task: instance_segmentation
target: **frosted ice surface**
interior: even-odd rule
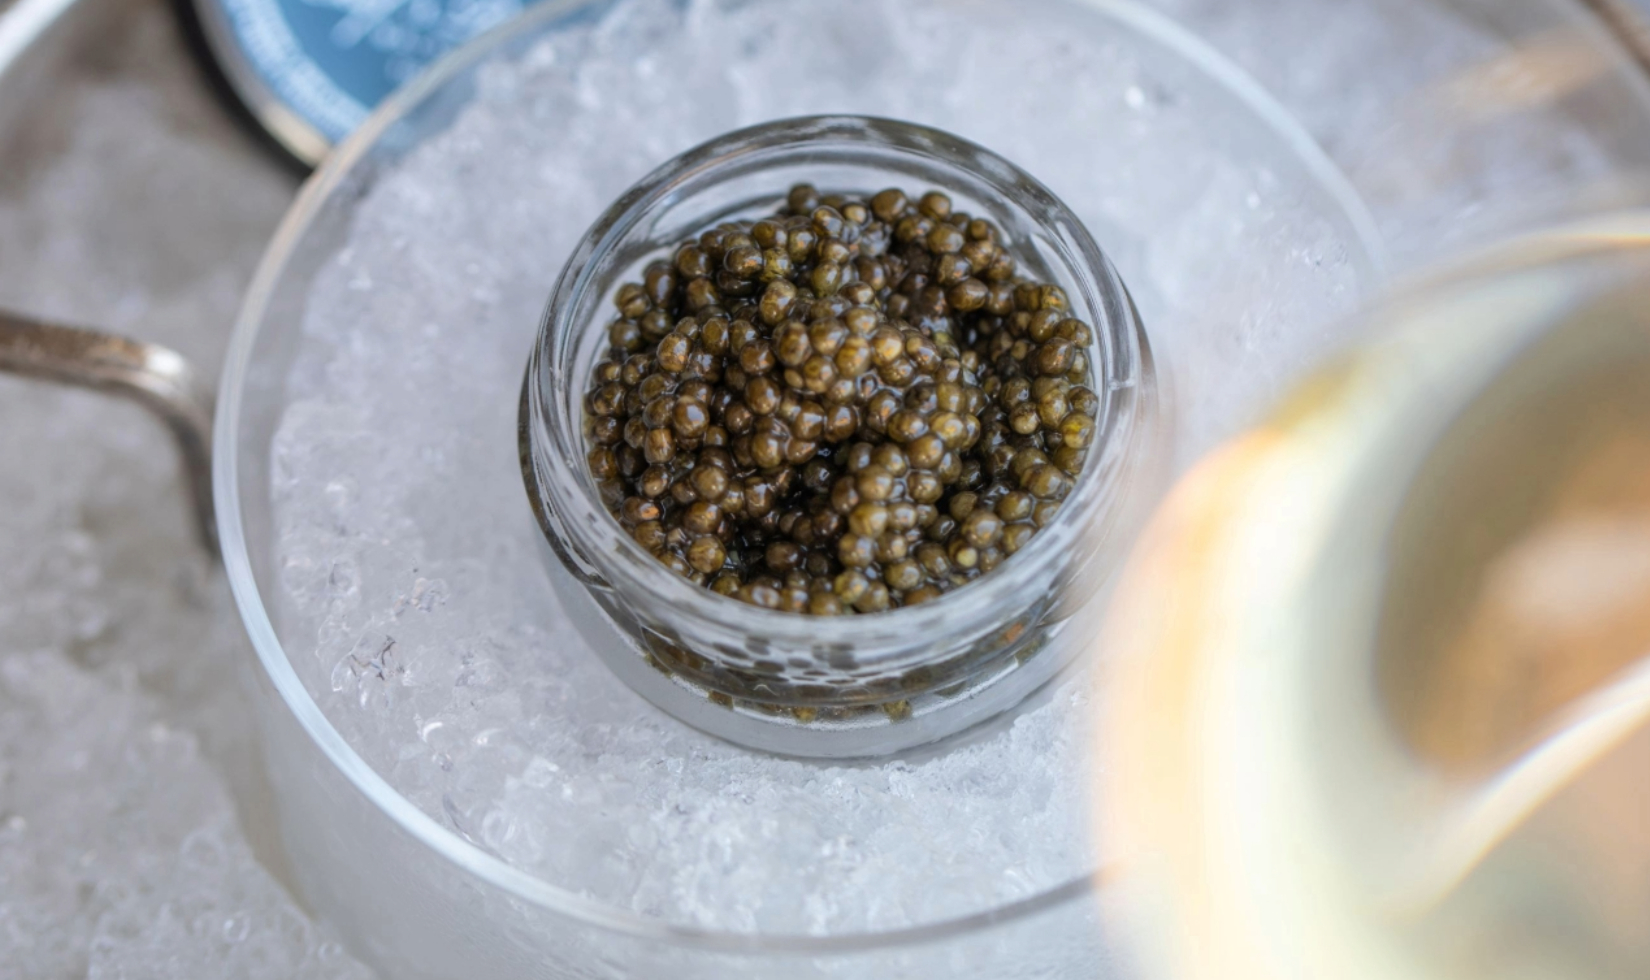
[[[1533,100],[1515,112],[1494,111],[1495,100],[1474,98],[1473,87],[1527,93],[1541,89],[1541,76],[1573,77],[1574,59],[1584,59],[1586,72],[1605,67],[1600,54],[1576,49],[1578,35],[1562,31],[1583,21],[1562,3],[1439,2],[1435,0],[1360,0],[1337,3],[1303,0],[1233,3],[1228,0],[1148,0],[1190,26],[1274,94],[1346,172],[1376,217],[1398,268],[1414,267],[1518,229],[1561,219],[1583,199],[1579,192],[1599,185],[1643,148],[1643,139],[1618,119],[1574,113],[1574,102]],[[1528,64],[1514,73],[1507,43],[1466,18],[1519,26]],[[1612,125],[1628,150],[1615,149],[1626,161],[1618,161],[1596,140],[1597,127]]]
[[[76,665],[60,652],[43,651],[0,658],[0,883],[0,943],[9,976],[137,980],[201,976],[367,980],[368,975],[302,915],[290,898],[256,861],[238,826],[230,798],[192,735],[164,721],[155,702],[140,690],[133,670],[111,667],[94,673]]]
[[[169,345],[191,358],[212,381],[243,286],[293,186],[223,121],[176,40],[164,3],[110,4],[84,28],[123,39],[99,52],[73,54],[75,68],[37,78],[35,89],[8,89],[8,116],[0,147],[0,306],[50,320],[101,327]],[[245,740],[234,711],[223,708],[233,650],[241,650],[240,632],[211,566],[198,554],[178,480],[175,452],[162,427],[135,407],[104,397],[0,376],[0,653],[44,648],[67,649],[86,665],[129,664],[214,744]]]
[[[218,571],[197,552],[167,435],[150,417],[110,399],[0,377],[0,776],[0,976],[28,978],[364,978],[362,970],[312,925],[255,859],[228,790],[245,791],[254,751],[233,668],[250,655]],[[35,77],[35,89],[7,88],[0,148],[0,306],[51,318],[123,330],[174,346],[211,373],[221,355],[242,286],[293,186],[220,118],[173,33],[166,5],[150,0],[99,3],[94,29],[119,40],[68,70]]]
[[[514,412],[523,364],[542,305],[570,247],[611,199],[652,168],[695,143],[746,124],[809,112],[858,111],[935,124],[1002,151],[1048,183],[1089,222],[1131,282],[1177,392],[1186,453],[1243,424],[1281,381],[1332,344],[1324,325],[1358,299],[1357,249],[1272,144],[1224,139],[1238,109],[1083,6],[933,0],[742,3],[638,1],[617,5],[482,73],[475,104],[376,183],[358,205],[348,242],[316,279],[272,461],[284,593],[278,618],[300,674],[347,739],[422,810],[472,842],[560,886],[660,918],[722,928],[822,933],[891,928],[990,908],[1061,884],[1093,868],[1083,790],[1092,779],[1085,682],[1070,682],[1002,728],[964,747],[921,760],[844,768],[776,759],[725,746],[661,716],[610,676],[573,635],[546,584],[515,461]]]

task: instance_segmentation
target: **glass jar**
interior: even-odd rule
[[[875,756],[938,740],[1010,708],[1054,675],[1078,649],[1057,639],[1074,611],[1097,593],[1126,542],[1132,503],[1148,485],[1156,388],[1149,347],[1131,298],[1110,262],[1078,219],[1039,181],[991,151],[936,129],[869,117],[835,116],[784,120],[735,132],[688,151],[645,178],[602,216],[573,253],[553,293],[527,370],[520,433],[523,477],[545,538],[558,560],[550,562],[558,593],[592,646],[627,683],[663,710],[714,735],[766,751],[821,757]],[[960,209],[995,221],[1027,275],[1065,288],[1075,316],[1094,326],[1089,358],[1100,403],[1094,451],[1059,514],[1026,548],[977,581],[930,602],[879,614],[823,618],[763,609],[719,595],[674,574],[632,539],[606,510],[586,464],[585,393],[597,361],[606,353],[612,296],[658,255],[719,222],[772,215],[793,185],[806,182],[832,192],[872,194],[886,187],[947,191]]]

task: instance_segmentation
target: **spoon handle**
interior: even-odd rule
[[[196,531],[202,546],[215,558],[219,555],[211,482],[212,401],[186,359],[170,349],[96,331],[37,322],[0,309],[0,371],[122,396],[141,405],[165,422],[177,445],[196,518]]]

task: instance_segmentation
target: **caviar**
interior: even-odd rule
[[[1091,327],[1072,315],[1063,289],[1023,276],[996,225],[955,210],[949,197],[934,190],[915,199],[894,188],[861,200],[800,185],[771,219],[720,224],[647,266],[642,279],[617,290],[608,356],[596,367],[586,399],[588,464],[608,508],[635,540],[673,571],[726,596],[767,608],[817,615],[869,613],[926,602],[992,571],[1048,525],[1073,487],[1094,441],[1099,400],[1090,385]]]

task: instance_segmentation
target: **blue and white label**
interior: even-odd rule
[[[351,133],[385,97],[441,55],[519,13],[531,0],[208,0],[220,4],[249,63],[277,99],[335,143]]]

